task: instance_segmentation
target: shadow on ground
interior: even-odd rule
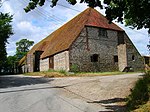
[[[17,87],[28,85],[40,84],[49,82],[53,80],[54,79],[46,78],[39,78],[29,77],[15,76],[11,75],[13,76],[8,75],[10,76],[0,76],[0,88],[4,88]]]
[[[105,108],[111,110],[109,111],[98,111],[101,112],[126,112],[126,108],[125,105],[122,105],[119,103],[124,102],[127,100],[124,98],[112,98],[114,99],[110,99],[98,101],[88,102],[89,103],[98,103],[102,104]]]

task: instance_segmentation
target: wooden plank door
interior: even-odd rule
[[[49,58],[49,67],[50,69],[54,69],[54,60],[53,56]]]

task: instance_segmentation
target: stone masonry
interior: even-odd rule
[[[92,27],[85,27],[80,34],[76,41],[73,43],[71,48],[70,49],[70,64],[73,65],[77,65],[80,71],[117,71],[118,69],[118,62],[114,62],[114,56],[116,56],[118,55],[117,48],[117,31],[110,30],[106,30],[106,32],[102,29],[106,35],[104,34],[101,35],[99,34],[101,29],[100,28]],[[98,56],[98,61],[96,62],[91,62],[91,57],[93,54],[97,54]]]
[[[139,71],[144,70],[144,62],[143,58],[138,51],[129,38],[125,33],[124,35],[126,44],[127,58],[127,64],[128,66],[133,68],[134,71]]]
[[[49,70],[49,58],[45,58],[47,59],[40,60],[40,71],[45,71]]]
[[[143,68],[143,64],[141,60],[141,56],[140,55],[130,40],[126,37],[125,32],[121,32],[121,34],[123,37],[120,41],[119,37],[120,35],[118,35],[120,32],[112,30],[110,30],[94,27],[85,27],[81,32],[79,36],[72,45],[70,49],[69,50],[69,54],[70,66],[74,65],[78,66],[79,71],[119,71],[117,70],[123,71],[124,68],[128,66],[130,66],[135,70],[142,70]],[[98,58],[93,62],[91,58],[95,55],[97,55],[98,56],[94,58]]]
[[[30,72],[34,72],[34,68],[33,70],[34,66],[34,55],[32,54],[27,54],[27,65],[28,69],[27,67],[28,70],[26,71]]]
[[[65,52],[62,52],[58,54],[57,53],[54,57],[54,70],[64,70],[69,71],[69,52],[67,51],[63,51]]]

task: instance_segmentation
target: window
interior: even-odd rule
[[[91,57],[91,62],[98,62],[98,54],[93,54]]]
[[[114,57],[114,61],[115,63],[118,62],[118,56],[116,54]]]
[[[101,37],[107,37],[107,31],[104,29],[99,29],[99,37],[103,36]]]
[[[124,36],[123,32],[118,32],[117,36],[118,34],[118,45],[126,43],[124,41]]]
[[[132,55],[132,61],[135,61],[135,57],[136,56]]]

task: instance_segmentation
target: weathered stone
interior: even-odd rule
[[[136,71],[138,70],[142,70],[143,69],[143,65],[140,54],[138,52],[132,43],[124,33],[123,31],[123,37],[120,38],[124,38],[122,44],[118,44],[118,32],[113,30],[106,30],[107,36],[100,36],[99,33],[100,28],[92,27],[85,27],[82,32],[81,31],[82,36],[80,35],[72,45],[69,51],[69,61],[71,65],[77,65],[80,71],[119,71],[117,70],[123,71],[125,67],[130,66]],[[91,62],[91,61],[90,57],[94,54],[98,54],[98,61],[96,62]],[[114,56],[118,56],[118,62],[114,62]],[[133,54],[135,55],[135,60],[133,61],[134,60],[131,61],[130,59]],[[84,40],[82,41],[77,41],[79,40]],[[127,48],[130,46],[131,46],[131,48]],[[83,33],[84,31],[84,35],[83,37]]]
[[[49,70],[49,58],[45,58],[47,59],[40,60],[40,71],[45,71]]]
[[[62,52],[58,54],[57,53],[54,57],[54,70],[64,70],[69,71],[69,52],[67,51],[63,51],[65,52]]]
[[[34,61],[34,55],[32,54],[27,54],[27,60],[28,72],[33,72],[34,70],[33,71]]]

